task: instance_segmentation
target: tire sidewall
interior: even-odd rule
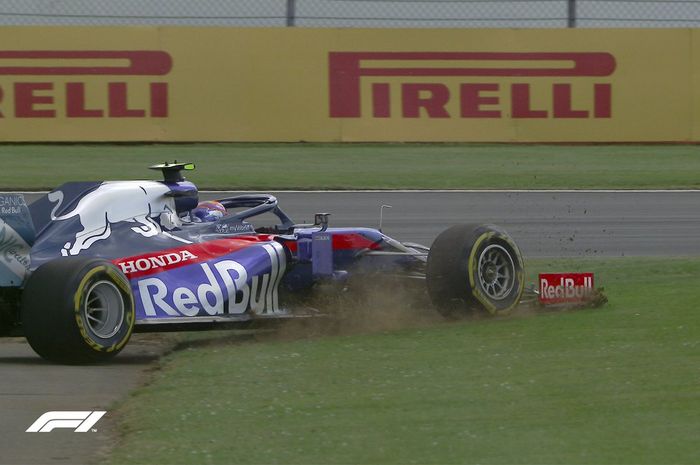
[[[480,310],[492,315],[506,314],[518,305],[524,286],[524,269],[522,256],[516,244],[504,230],[491,224],[460,224],[447,229],[436,238],[429,252],[426,273],[428,293],[435,308],[444,316],[451,319],[467,317],[473,310]],[[509,294],[500,300],[490,299],[481,288],[478,277],[478,261],[484,249],[493,244],[501,245],[513,259],[515,281]]]
[[[72,364],[91,363],[108,360],[117,354],[129,341],[135,322],[135,309],[129,281],[118,268],[106,260],[84,257],[62,257],[43,264],[32,273],[24,289],[22,299],[22,324],[26,338],[34,350],[45,359],[56,362]],[[93,284],[100,281],[107,281],[115,285],[122,299],[124,314],[121,325],[115,334],[108,338],[101,338],[92,332],[87,324],[84,310],[87,293]]]

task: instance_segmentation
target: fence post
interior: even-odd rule
[[[567,28],[576,28],[576,0],[567,0]]]
[[[295,20],[296,0],[287,0],[286,5],[286,27],[295,27]]]

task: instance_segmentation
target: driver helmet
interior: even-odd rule
[[[202,201],[191,212],[192,221],[197,222],[215,222],[222,218],[226,213],[226,209],[220,202],[214,201]]]

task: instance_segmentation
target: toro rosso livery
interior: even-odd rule
[[[416,296],[427,295],[432,305],[446,317],[456,317],[478,309],[493,314],[510,311],[519,301],[523,291],[523,262],[518,248],[504,231],[491,225],[460,225],[451,227],[438,236],[431,248],[392,239],[375,228],[328,228],[328,213],[317,213],[313,224],[295,224],[280,208],[275,197],[267,194],[242,195],[199,204],[197,187],[182,176],[182,171],[195,168],[192,164],[168,163],[151,167],[163,171],[164,181],[75,182],[62,185],[28,206],[21,194],[0,194],[0,335],[24,335],[34,350],[45,359],[67,363],[87,363],[109,359],[124,347],[133,331],[153,331],[199,329],[312,316],[324,313],[308,305],[321,288],[349,294],[366,282],[399,281]],[[279,220],[274,226],[255,227],[253,217],[270,212]]]

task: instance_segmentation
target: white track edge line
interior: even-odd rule
[[[563,193],[567,194],[572,193],[619,193],[623,194],[666,193],[700,193],[700,189],[509,189],[437,189],[433,190],[429,189],[398,189],[392,190],[386,189],[346,190],[241,190],[230,189],[228,190],[200,190],[199,194],[205,194],[228,193],[232,192],[239,193],[299,193],[303,194],[326,193],[433,193],[469,193],[473,194],[488,193],[502,194],[515,193],[526,193],[559,194]],[[49,191],[6,191],[1,193],[36,194],[45,194]]]
[[[213,194],[223,192],[258,193],[262,192],[279,193],[471,193],[475,194],[484,193],[578,193],[700,193],[700,189],[556,189],[459,189],[377,189],[355,190],[332,190],[276,190],[270,191],[260,190],[256,191],[246,190],[205,190],[199,191],[200,193]]]

